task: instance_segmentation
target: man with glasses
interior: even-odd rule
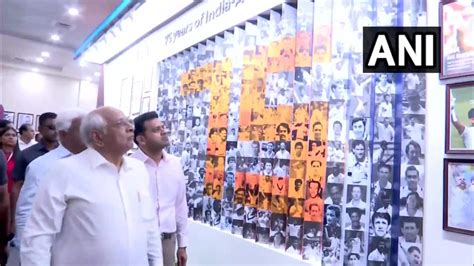
[[[80,128],[80,138],[89,148],[78,154],[59,160],[42,178],[29,219],[23,233],[20,252],[22,265],[163,265],[159,229],[153,202],[149,194],[147,170],[141,162],[125,155],[133,146],[133,125],[120,110],[110,107],[101,107],[91,112],[83,118]]]
[[[186,249],[188,242],[187,224],[188,210],[186,200],[186,185],[184,181],[183,168],[181,164],[180,159],[167,153],[164,149],[169,145],[168,133],[162,122],[158,117],[157,112],[147,112],[133,119],[135,123],[134,140],[140,149],[131,156],[145,163],[149,175],[150,185],[149,190],[156,207],[156,211],[158,215],[158,223],[162,232],[161,236],[163,251],[163,256],[164,266],[175,266],[175,255],[179,266],[186,266],[187,256]],[[177,243],[178,249],[176,254],[175,252]],[[257,147],[254,152],[259,152]]]

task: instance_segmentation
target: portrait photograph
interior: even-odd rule
[[[3,115],[3,119],[7,120],[14,124],[15,122],[15,112],[5,111],[4,111]]]
[[[18,113],[17,116],[17,121],[16,125],[18,129],[20,127],[24,124],[27,124],[34,125],[34,116],[33,114],[25,113]]]
[[[444,191],[443,222],[443,229],[447,231],[455,232],[474,236],[474,204],[473,200],[474,196],[474,160],[462,159],[444,159]]]
[[[447,86],[446,103],[446,126],[445,153],[467,153],[474,154],[474,82],[469,82],[465,83],[453,84]]]
[[[440,4],[440,20],[442,36],[441,41],[441,68],[440,79],[445,79],[449,78],[465,76],[474,74],[474,32],[472,29],[472,23],[474,23],[474,16],[468,16],[474,12],[474,7],[470,1],[454,1],[442,0]]]

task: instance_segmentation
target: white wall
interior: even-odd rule
[[[438,74],[427,74],[426,130],[425,135],[426,139],[425,178],[423,239],[424,259],[423,257],[424,265],[474,265],[474,237],[445,231],[442,230],[443,208],[443,166],[444,150],[445,128],[445,119],[446,115],[445,108],[446,86],[440,82]],[[428,14],[433,14],[428,16],[428,24],[434,26],[438,25],[438,1],[428,1]],[[469,80],[474,80],[474,76],[468,79],[459,79],[464,81]]]
[[[30,113],[37,115],[49,111],[58,112],[65,109],[72,108],[82,108],[87,111],[96,107],[98,85],[93,83],[83,82],[76,80],[26,71],[3,66],[0,75],[0,103],[2,103],[6,111]]]
[[[190,221],[189,227],[190,239],[191,242],[187,250],[190,266],[232,265],[235,266],[241,265],[250,266],[271,266],[275,265],[286,266],[298,266],[321,265],[320,261],[311,263],[303,260],[299,257],[293,257],[282,251],[276,250],[266,245],[256,243],[252,240],[244,239],[243,238],[199,222]]]

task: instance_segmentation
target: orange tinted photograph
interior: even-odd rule
[[[295,38],[293,37],[285,37],[281,40],[280,45],[280,55],[279,70],[280,72],[287,71],[293,71],[295,66]]]
[[[259,178],[258,174],[254,174],[248,173],[247,172],[245,181],[246,187],[246,198],[245,202],[246,206],[255,207],[257,207],[257,202],[259,189],[259,185],[258,184]]]
[[[290,164],[290,178],[297,178],[305,180],[306,178],[306,164],[307,162],[303,160],[297,160],[293,161],[293,159]]]
[[[297,140],[291,142],[291,159],[294,160],[305,160],[307,159],[307,155],[308,145],[307,141]]]
[[[318,222],[322,222],[323,216],[323,209],[324,207],[322,199],[316,198],[310,198],[305,201],[304,212],[304,221]]]
[[[261,190],[259,193],[258,204],[258,208],[261,210],[271,210],[271,204],[272,194],[270,193],[263,193]]]
[[[259,178],[259,188],[260,192],[267,193],[272,193],[272,181],[273,177],[271,176],[266,176],[260,175]]]
[[[294,107],[294,116],[293,123],[298,124],[296,123],[300,123],[304,124],[309,122],[309,105],[307,104],[295,104]]]
[[[307,141],[308,139],[308,132],[309,132],[307,123],[296,123],[293,125],[292,132],[292,140],[294,141],[298,140]]]
[[[284,177],[273,177],[272,188],[272,195],[282,195],[286,196],[288,192],[287,181],[288,179]]]
[[[284,123],[291,124],[293,121],[293,106],[291,105],[278,105],[277,108],[279,116],[279,118],[278,122],[280,123]]]
[[[307,166],[307,180],[310,181],[318,181],[322,186],[325,180],[326,170],[326,161],[327,160],[323,159],[321,160],[314,160],[308,161]]]
[[[271,209],[272,213],[286,214],[288,209],[288,200],[286,196],[280,195],[272,195],[272,200]]]
[[[289,183],[289,189],[288,196],[289,198],[293,198],[304,199],[304,192],[305,188],[304,183],[304,179],[300,178],[291,178],[290,176]]]
[[[247,141],[251,140],[250,137],[250,126],[241,125],[240,127],[239,125],[239,131],[238,140],[241,141]]]
[[[330,62],[331,58],[331,25],[315,25],[314,28],[313,49],[313,63],[325,63]]]
[[[296,54],[295,63],[296,67],[311,67],[312,65],[311,44],[312,46],[312,33],[310,32],[297,32],[296,37]]]
[[[304,210],[304,199],[290,198],[289,197],[288,202],[289,209],[288,212],[289,216],[295,218],[303,218]]]

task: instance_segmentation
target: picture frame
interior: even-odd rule
[[[143,87],[143,82],[138,80],[134,80],[133,87],[132,86],[131,104],[130,102],[131,115],[137,115],[140,113],[141,107],[141,102]]]
[[[4,119],[8,120],[9,121],[14,124],[15,124],[15,112],[8,111],[4,111],[3,118]]]
[[[22,126],[21,125],[25,124],[29,124],[34,125],[34,114],[26,113],[21,113],[19,112],[17,116],[17,123],[16,125],[17,129]]]
[[[442,0],[439,4],[439,18],[441,29],[441,66],[440,79],[444,79],[462,77],[472,75],[474,74],[474,46],[467,41],[474,39],[474,35],[469,27],[474,21],[464,21],[464,14],[466,14],[474,12],[474,8],[470,3],[468,4],[461,1],[447,0]],[[474,20],[472,16],[468,19]]]
[[[469,115],[473,116],[474,114],[474,102],[474,82],[465,82],[463,83],[459,83],[447,85],[446,94],[446,123],[445,148],[445,152],[449,154],[474,154],[474,125],[472,122],[474,118],[470,120]]]
[[[443,230],[458,233],[474,236],[474,212],[472,208],[474,203],[470,194],[474,188],[471,186],[474,179],[474,160],[466,159],[452,159],[444,159],[444,172],[443,207]]]
[[[149,112],[150,110],[150,96],[149,96],[142,98],[141,107],[140,113],[142,113]]]
[[[36,123],[34,127],[37,132],[39,131],[39,121],[40,115],[36,115]]]

